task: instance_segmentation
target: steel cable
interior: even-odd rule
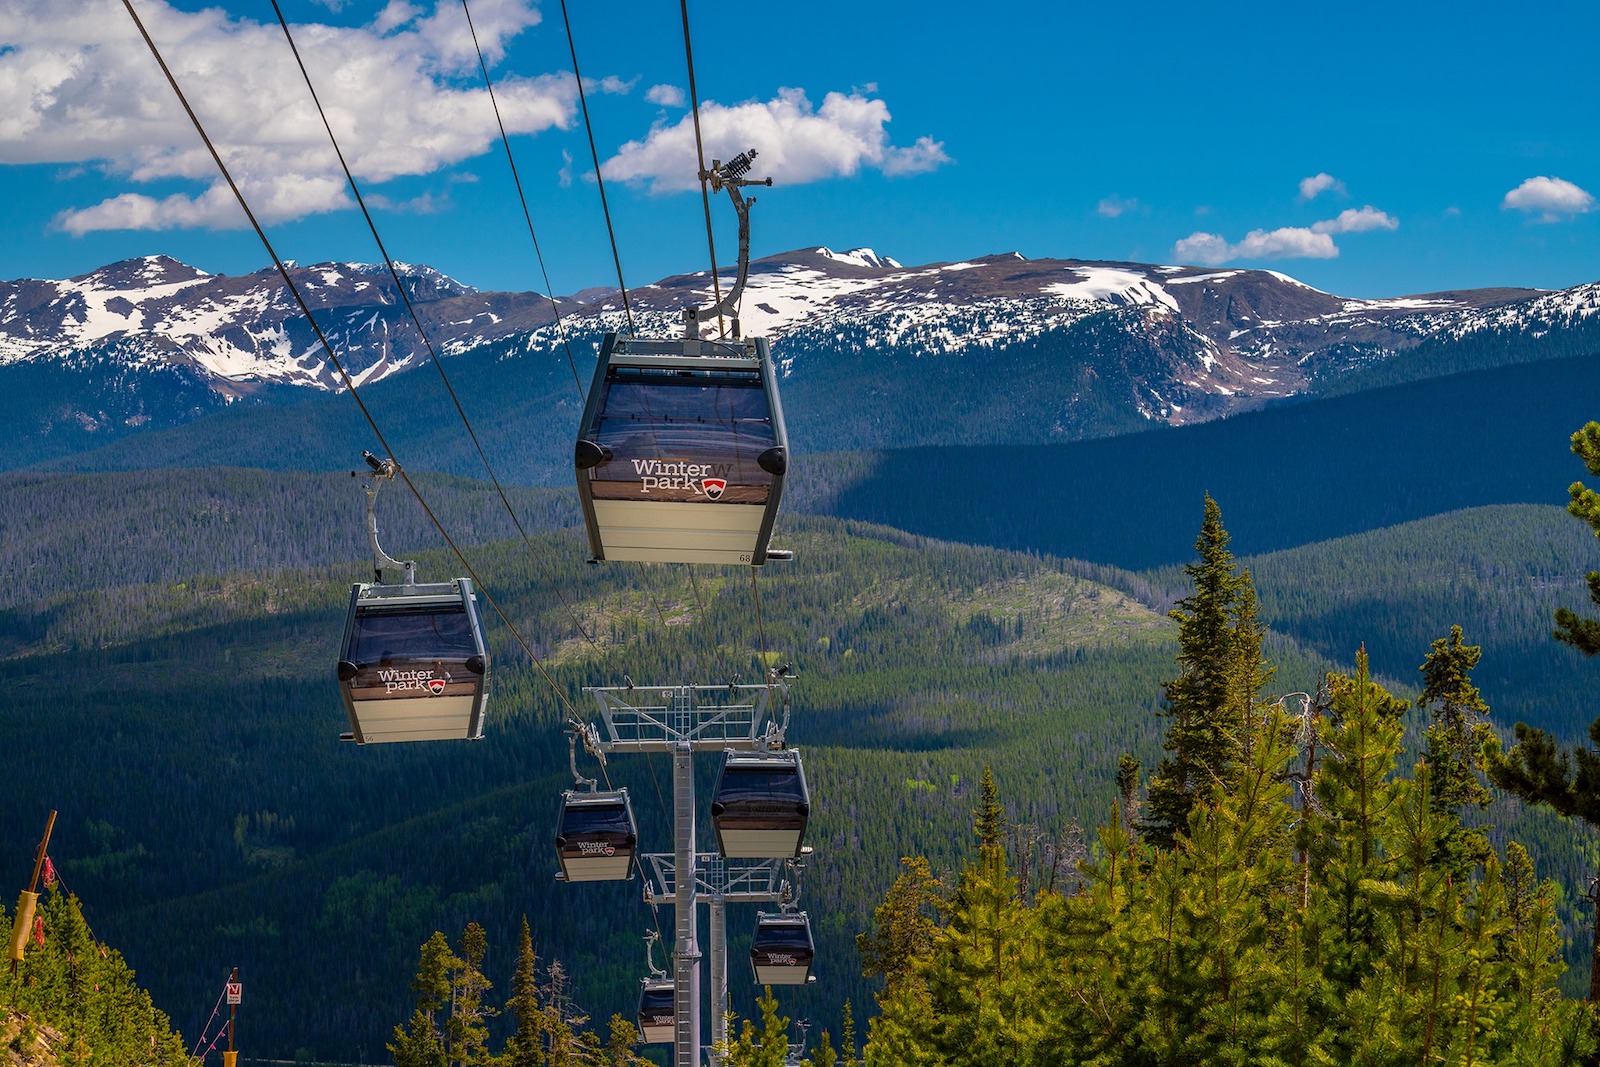
[[[587,103],[565,0],[561,0],[561,9],[577,88],[593,165],[619,284],[619,288],[630,336],[635,334],[634,322],[623,274],[615,231],[613,225]]]
[[[568,603],[547,565],[534,549],[531,538],[512,505],[491,464],[410,298],[385,245],[331,126],[325,110],[278,1],[272,0],[272,6],[355,199],[399,295],[419,335],[503,505],[559,602],[568,612],[577,631],[594,649],[599,647],[584,627],[574,607]]]
[[[557,335],[563,344],[581,404],[584,398],[584,391],[577,371],[569,340],[565,330],[536,233],[527,199],[514,158],[492,83],[466,0],[460,0],[479,61],[479,65],[495,116],[518,196],[555,320]]]
[[[306,319],[385,453],[393,459],[393,452],[377,423],[290,274],[284,262],[278,255],[239,187],[135,9],[132,0],[122,0],[125,7],[178,99],[280,275],[286,287]],[[570,699],[558,684],[495,598],[490,593],[402,466],[396,463],[396,471],[474,582],[570,714],[577,714]]]

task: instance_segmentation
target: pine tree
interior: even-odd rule
[[[1140,825],[1146,840],[1157,848],[1170,849],[1185,829],[1195,800],[1219,784],[1226,785],[1232,770],[1252,741],[1256,699],[1272,672],[1262,657],[1261,643],[1265,628],[1258,621],[1256,599],[1248,572],[1238,573],[1218,504],[1207,493],[1203,523],[1195,544],[1199,560],[1184,567],[1194,592],[1179,601],[1169,615],[1178,622],[1180,676],[1165,684],[1165,714],[1171,720],[1162,745],[1167,752],[1150,783],[1147,805],[1148,819]]]
[[[632,1047],[638,1043],[640,1036],[635,1023],[620,1014],[614,1014],[609,1021],[605,1059],[608,1067],[650,1067],[651,1062],[635,1054]]]
[[[872,929],[857,935],[857,947],[863,962],[863,976],[884,977],[886,984],[885,993],[894,993],[900,986],[916,981],[916,965],[929,956],[939,927],[937,918],[943,911],[942,883],[932,875],[929,861],[923,857],[902,857],[903,869],[874,913]]]
[[[436,931],[420,949],[418,974],[411,987],[418,995],[417,1006],[407,1024],[395,1027],[387,1047],[395,1059],[396,1067],[447,1067],[449,1060],[445,1038],[434,1015],[450,1002],[452,990],[452,975],[463,963],[451,950],[444,933]]]
[[[779,1015],[777,1002],[769,987],[764,987],[763,994],[757,1003],[761,1016],[761,1027],[759,1031],[751,1020],[744,1020],[739,1037],[721,1048],[721,1063],[726,1067],[782,1067],[786,1062],[789,1044],[787,1034],[789,1020]]]
[[[1554,635],[1558,640],[1570,644],[1589,656],[1600,653],[1600,619],[1580,616],[1570,609],[1562,608],[1555,613],[1556,628]],[[1588,488],[1581,481],[1572,483],[1569,488],[1569,513],[1585,522],[1600,538],[1600,493]],[[1600,422],[1591,421],[1571,436],[1571,449],[1584,463],[1589,474],[1600,476]],[[1587,575],[1587,584],[1591,602],[1600,606],[1600,572],[1590,571]]]
[[[522,918],[519,948],[511,983],[511,995],[505,1007],[516,1018],[516,1030],[507,1038],[503,1058],[503,1067],[544,1067],[546,1060],[544,1049],[544,1025],[545,1017],[540,999],[537,975],[537,958],[534,952],[529,925],[525,914]]]
[[[841,1031],[842,1055],[840,1059],[840,1067],[859,1067],[859,1052],[852,1003],[847,999],[842,1006]]]
[[[1000,846],[982,847],[979,860],[966,866],[950,904],[947,924],[938,937],[925,971],[934,1022],[931,1038],[934,1050],[951,1062],[1000,1067],[1033,1063],[1042,1032],[1036,983],[1042,969],[1043,949],[1035,914],[1018,900],[1018,887]]]
[[[464,930],[461,941],[461,954],[452,975],[451,1013],[446,1028],[451,1062],[462,1067],[483,1067],[493,1060],[488,1047],[489,1037],[487,1020],[498,1012],[484,1002],[484,993],[492,987],[482,969],[488,946],[487,936],[482,926],[471,921]]]
[[[1449,637],[1436,640],[1420,669],[1425,683],[1416,705],[1431,712],[1426,734],[1433,804],[1441,812],[1456,814],[1463,808],[1486,808],[1493,797],[1477,776],[1488,769],[1484,752],[1494,741],[1494,732],[1486,720],[1490,710],[1470,676],[1482,656],[1481,647],[1464,644],[1462,627],[1453,625]],[[1457,825],[1441,843],[1459,878],[1490,855],[1486,826],[1470,829]]]
[[[1120,799],[1120,810],[1124,824],[1130,833],[1136,833],[1139,822],[1138,812],[1140,803],[1139,797],[1142,766],[1140,760],[1128,753],[1123,753],[1119,759],[1116,780],[1117,793]]]
[[[1315,785],[1319,810],[1312,821],[1314,878],[1324,887],[1333,910],[1336,956],[1329,961],[1331,978],[1342,993],[1352,992],[1373,967],[1389,928],[1389,910],[1372,894],[1375,888],[1389,882],[1392,874],[1381,846],[1391,808],[1401,800],[1400,788],[1392,779],[1404,732],[1402,718],[1407,706],[1372,680],[1365,648],[1358,651],[1356,676],[1330,676],[1331,718],[1325,741],[1328,750]]]
[[[1592,827],[1600,827],[1600,717],[1590,724],[1589,735],[1594,747],[1580,747],[1570,752],[1559,749],[1552,735],[1519,722],[1514,727],[1515,743],[1510,751],[1502,754],[1491,749],[1488,757],[1490,778],[1498,786],[1532,804],[1546,804],[1562,816],[1578,819]],[[1600,901],[1596,901],[1594,922],[1595,937],[1591,959],[1590,1003],[1600,1004]]]
[[[998,799],[998,792],[990,766],[986,762],[981,781],[978,807],[974,812],[974,829],[980,843],[980,848],[985,851],[1003,849],[1006,824],[1003,808]]]

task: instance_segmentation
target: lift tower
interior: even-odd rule
[[[781,878],[786,863],[797,857],[737,860],[698,851],[696,839],[697,806],[693,757],[700,752],[783,750],[789,711],[788,679],[774,671],[765,684],[586,687],[598,705],[602,727],[574,723],[587,748],[600,758],[619,753],[669,752],[673,759],[674,852],[644,856],[650,865],[650,899],[670,901],[674,910],[674,1067],[698,1067],[701,1047],[702,961],[697,908],[699,895],[706,891],[713,908],[713,1042],[725,1039],[726,991],[725,940],[721,935],[721,907],[728,902],[780,901],[787,890]]]

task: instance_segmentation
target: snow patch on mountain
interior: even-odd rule
[[[1050,284],[1044,287],[1046,291],[1066,299],[1091,300],[1115,304],[1162,304],[1175,311],[1179,309],[1177,301],[1160,285],[1144,274],[1129,270],[1106,267],[1073,266],[1067,269],[1079,277],[1079,281]]]
[[[834,261],[865,267],[885,269],[890,268],[899,268],[903,265],[889,257],[878,255],[872,248],[863,247],[852,249],[842,253],[836,253],[826,247],[820,247],[815,250],[817,254]]]

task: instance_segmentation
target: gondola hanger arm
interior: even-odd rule
[[[376,497],[383,481],[392,481],[400,468],[392,458],[380,460],[370,451],[363,451],[362,457],[369,469],[365,471],[350,471],[352,477],[369,479],[364,489],[367,497],[367,529],[370,548],[373,555],[375,579],[381,585],[383,568],[395,568],[404,572],[404,585],[415,585],[415,562],[396,560],[384,552],[379,541],[376,511]]]
[[[737,314],[733,310],[738,304],[747,280],[749,261],[749,209],[757,201],[752,197],[747,200],[740,191],[742,187],[753,185],[772,186],[772,178],[750,179],[745,177],[759,152],[753,148],[725,163],[714,159],[710,169],[699,174],[700,179],[709,183],[713,192],[727,191],[737,213],[739,244],[737,273],[735,283],[716,305],[708,308],[689,308],[684,311],[685,339],[699,341],[699,322],[722,316],[731,318],[733,339],[738,340],[740,336]]]

